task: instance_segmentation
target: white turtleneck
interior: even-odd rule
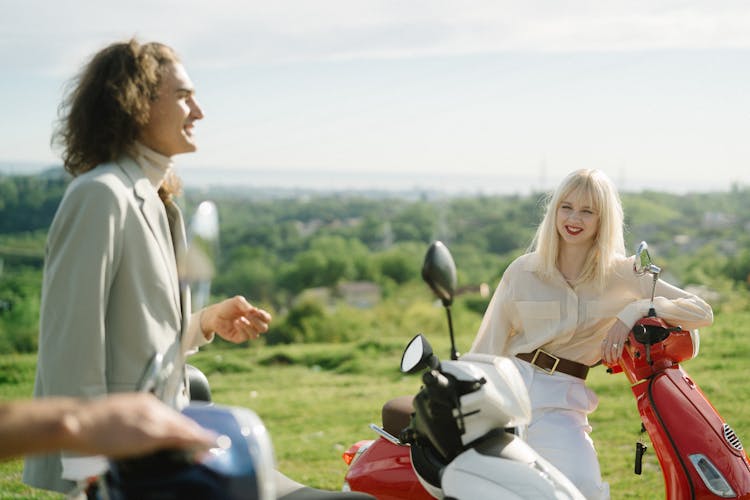
[[[129,152],[157,191],[174,165],[171,158],[163,155],[149,148],[139,141],[135,141]]]

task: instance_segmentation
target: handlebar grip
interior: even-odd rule
[[[448,378],[437,370],[430,370],[424,374],[423,378],[423,382],[429,387],[447,388],[450,386],[450,382]]]

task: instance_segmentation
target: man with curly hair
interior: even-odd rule
[[[191,79],[173,50],[163,44],[128,41],[109,45],[95,55],[75,80],[60,108],[60,120],[53,140],[62,146],[64,167],[73,176],[48,232],[42,294],[38,361],[35,385],[35,397],[62,396],[92,399],[110,393],[133,391],[154,354],[170,356],[181,349],[193,349],[212,340],[214,333],[232,342],[242,342],[266,332],[271,316],[238,295],[191,314],[189,300],[179,284],[177,261],[186,243],[182,216],[173,198],[181,186],[171,163],[174,155],[196,151],[194,124],[204,117]],[[90,458],[58,453],[27,458],[23,480],[33,486],[64,492],[71,490],[77,480],[101,472]],[[168,403],[178,408],[187,402],[185,390]]]

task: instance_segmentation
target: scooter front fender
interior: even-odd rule
[[[351,490],[370,494],[381,500],[432,500],[433,498],[421,485],[411,465],[410,446],[394,444],[382,437],[378,437],[352,464],[345,475],[345,480]]]

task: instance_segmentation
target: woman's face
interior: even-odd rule
[[[556,221],[556,227],[562,244],[573,245],[589,248],[593,243],[599,229],[599,214],[591,205],[587,197],[583,197],[580,193],[574,192],[564,197],[557,208]]]
[[[149,121],[141,131],[139,139],[142,143],[160,154],[170,157],[177,154],[196,151],[197,147],[193,135],[194,122],[204,117],[203,113],[195,98],[193,85],[183,65],[179,63],[175,63],[168,66],[160,84],[158,96],[150,105]]]

